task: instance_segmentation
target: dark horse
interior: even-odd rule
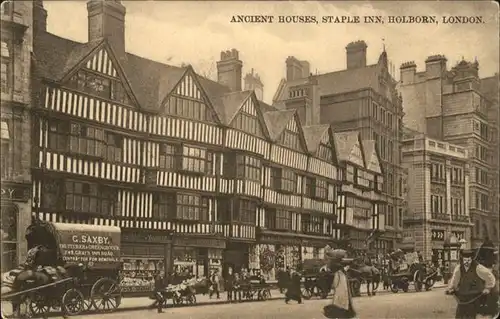
[[[59,253],[55,232],[50,223],[44,222],[34,218],[33,217],[31,225],[27,228],[25,237],[27,241],[28,249],[28,254],[25,262],[14,269],[10,270],[2,279],[2,292],[5,294],[19,292],[32,289],[72,276],[79,276],[82,269],[81,265],[64,265]],[[20,294],[11,299],[14,315],[18,315],[20,310],[20,306],[28,296],[28,294]],[[57,296],[56,291],[47,291],[52,289],[46,288],[43,295],[52,298]]]
[[[380,270],[373,266],[370,261],[365,261],[362,257],[358,257],[353,260],[351,264],[349,264],[348,274],[350,278],[357,279],[361,283],[366,283],[367,287],[367,292],[368,296],[376,295],[376,291],[381,281],[381,274]],[[371,285],[371,291],[369,290]]]

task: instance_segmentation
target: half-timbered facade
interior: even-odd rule
[[[379,210],[379,206],[384,204],[384,200],[381,194],[383,182],[383,175],[374,140],[361,140],[359,133],[355,131],[334,133],[334,138],[338,153],[338,160],[340,165],[345,171],[341,191],[338,197],[338,206],[337,223],[340,227],[340,238],[348,238],[354,250],[368,250],[373,253],[383,254],[387,247],[386,242],[377,238],[385,231],[385,214]]]
[[[201,77],[190,67],[176,67],[149,60],[123,51],[119,36],[112,34],[105,37],[94,34],[95,13],[106,20],[109,11],[126,13],[121,1],[88,1],[90,38],[88,43],[79,43],[39,30],[35,47],[34,100],[36,104],[33,153],[33,196],[40,205],[32,207],[39,217],[48,221],[100,225],[114,225],[122,228],[123,256],[126,270],[134,271],[142,267],[152,271],[172,266],[163,264],[168,253],[176,270],[185,270],[201,276],[224,266],[264,269],[269,278],[274,276],[274,266],[266,265],[267,251],[287,259],[282,266],[295,265],[297,260],[321,255],[319,248],[335,239],[335,228],[338,170],[332,132],[329,126],[302,127],[295,110],[277,111],[258,100],[253,91],[231,91],[230,87]],[[238,59],[238,52],[234,50],[221,53],[222,65],[227,68],[231,61]],[[164,244],[173,240],[173,251],[167,251]],[[176,233],[172,240],[167,237],[168,232]]]

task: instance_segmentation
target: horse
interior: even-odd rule
[[[361,283],[365,282],[367,286],[367,292],[368,296],[375,296],[379,285],[381,281],[381,274],[380,270],[373,266],[370,262],[366,262],[361,258],[357,258],[353,260],[353,261],[348,270],[348,275],[352,278],[360,279]],[[371,291],[369,290],[371,285]]]

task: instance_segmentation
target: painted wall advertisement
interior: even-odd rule
[[[100,268],[115,268],[120,261],[120,232],[118,227],[115,231],[103,231],[99,229],[90,230],[74,229],[58,229],[60,243],[59,245],[63,260],[69,263],[83,263],[91,267]]]

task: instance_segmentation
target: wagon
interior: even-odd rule
[[[326,299],[331,289],[331,285],[333,281],[333,274],[327,267],[325,260],[321,259],[309,259],[303,261],[302,268],[302,276],[304,280],[304,286],[301,290],[302,297],[305,299],[309,299],[314,296],[317,296]]]
[[[250,278],[250,280],[243,281],[240,285],[239,289],[242,294],[242,298],[248,301],[253,300],[258,300],[263,301],[268,300],[271,296],[270,289],[270,285],[262,279],[254,278]]]
[[[26,231],[26,238],[29,250],[26,262],[2,276],[2,292],[7,291],[2,297],[3,301],[8,300],[12,302],[15,311],[22,305],[26,306],[26,316],[40,316],[52,310],[59,310],[68,315],[77,315],[87,310],[112,311],[118,307],[121,301],[121,292],[118,282],[119,273],[121,265],[120,258],[120,231],[119,227],[75,224],[53,223],[34,219]]]

